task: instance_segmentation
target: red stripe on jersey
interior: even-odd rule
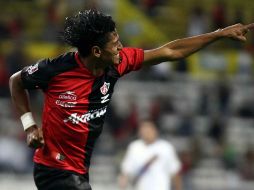
[[[85,168],[84,162],[86,153],[85,147],[88,139],[89,129],[88,124],[82,120],[82,115],[88,112],[89,104],[88,98],[93,86],[95,77],[91,76],[85,69],[77,68],[72,70],[65,72],[53,77],[45,94],[44,108],[42,121],[45,144],[43,148],[37,149],[34,157],[34,161],[48,166],[72,171],[83,174],[87,172],[88,168]],[[74,76],[80,76],[78,77],[72,77]]]

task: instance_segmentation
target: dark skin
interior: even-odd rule
[[[246,33],[254,28],[254,23],[247,25],[237,24],[209,33],[197,36],[175,40],[155,49],[148,50],[144,51],[144,60],[143,65],[150,66],[161,62],[178,60],[186,57],[198,51],[211,43],[223,38],[229,38],[240,41],[246,41]],[[91,71],[92,75],[98,76],[102,74],[107,66],[114,64],[119,64],[120,62],[119,52],[121,51],[123,47],[119,39],[118,31],[114,31],[108,34],[108,41],[103,48],[94,45],[91,49],[91,54],[86,57],[80,57],[82,62],[86,68]],[[27,112],[31,111],[29,104],[29,97],[26,89],[23,88],[21,78],[21,70],[11,76],[10,81],[10,89],[13,102],[19,112],[20,116]],[[44,145],[43,135],[41,129],[35,125],[29,128],[25,131],[27,135],[27,142],[28,146],[32,148],[36,148],[40,147]]]

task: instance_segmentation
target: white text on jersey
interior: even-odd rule
[[[82,115],[78,115],[78,113],[74,113],[70,115],[67,119],[64,120],[65,123],[69,121],[70,121],[74,124],[79,124],[79,122],[84,123],[86,123],[91,120],[104,116],[106,112],[107,107],[107,106],[100,109],[91,111]]]

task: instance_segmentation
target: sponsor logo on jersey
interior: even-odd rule
[[[104,107],[96,110],[89,111],[89,112],[82,115],[80,115],[77,113],[72,113],[68,118],[64,119],[64,121],[65,123],[69,121],[73,123],[74,124],[85,123],[89,122],[89,121],[94,119],[99,118],[105,115],[107,108],[107,106]]]
[[[62,107],[76,107],[74,106],[78,103],[76,102],[67,102],[59,100],[55,100],[57,101],[55,102],[57,106],[58,105]]]
[[[77,98],[76,94],[74,93],[76,92],[71,91],[67,91],[65,92],[60,94],[59,97],[60,100],[72,100],[73,101],[74,99],[74,102]]]
[[[101,93],[104,95],[106,95],[109,89],[110,85],[110,83],[108,83],[104,82],[104,83],[100,88]]]
[[[27,69],[28,74],[30,74],[30,75],[37,71],[38,69],[38,67],[39,63],[36,63],[36,64],[29,66]]]

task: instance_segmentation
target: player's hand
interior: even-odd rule
[[[227,27],[223,29],[219,30],[219,31],[223,37],[231,38],[236,40],[243,41],[243,42],[246,41],[246,37],[245,36],[248,31],[249,33],[249,31],[254,29],[254,23],[250,23],[252,24],[245,25],[241,24],[237,24],[230,26]]]
[[[38,127],[35,125],[31,127],[26,130],[27,138],[27,145],[31,148],[35,148],[35,149],[43,146],[44,145],[44,141],[42,129],[41,127]]]
[[[118,184],[120,189],[122,190],[126,190],[128,185],[128,179],[127,175],[123,174],[121,174],[118,179]]]

